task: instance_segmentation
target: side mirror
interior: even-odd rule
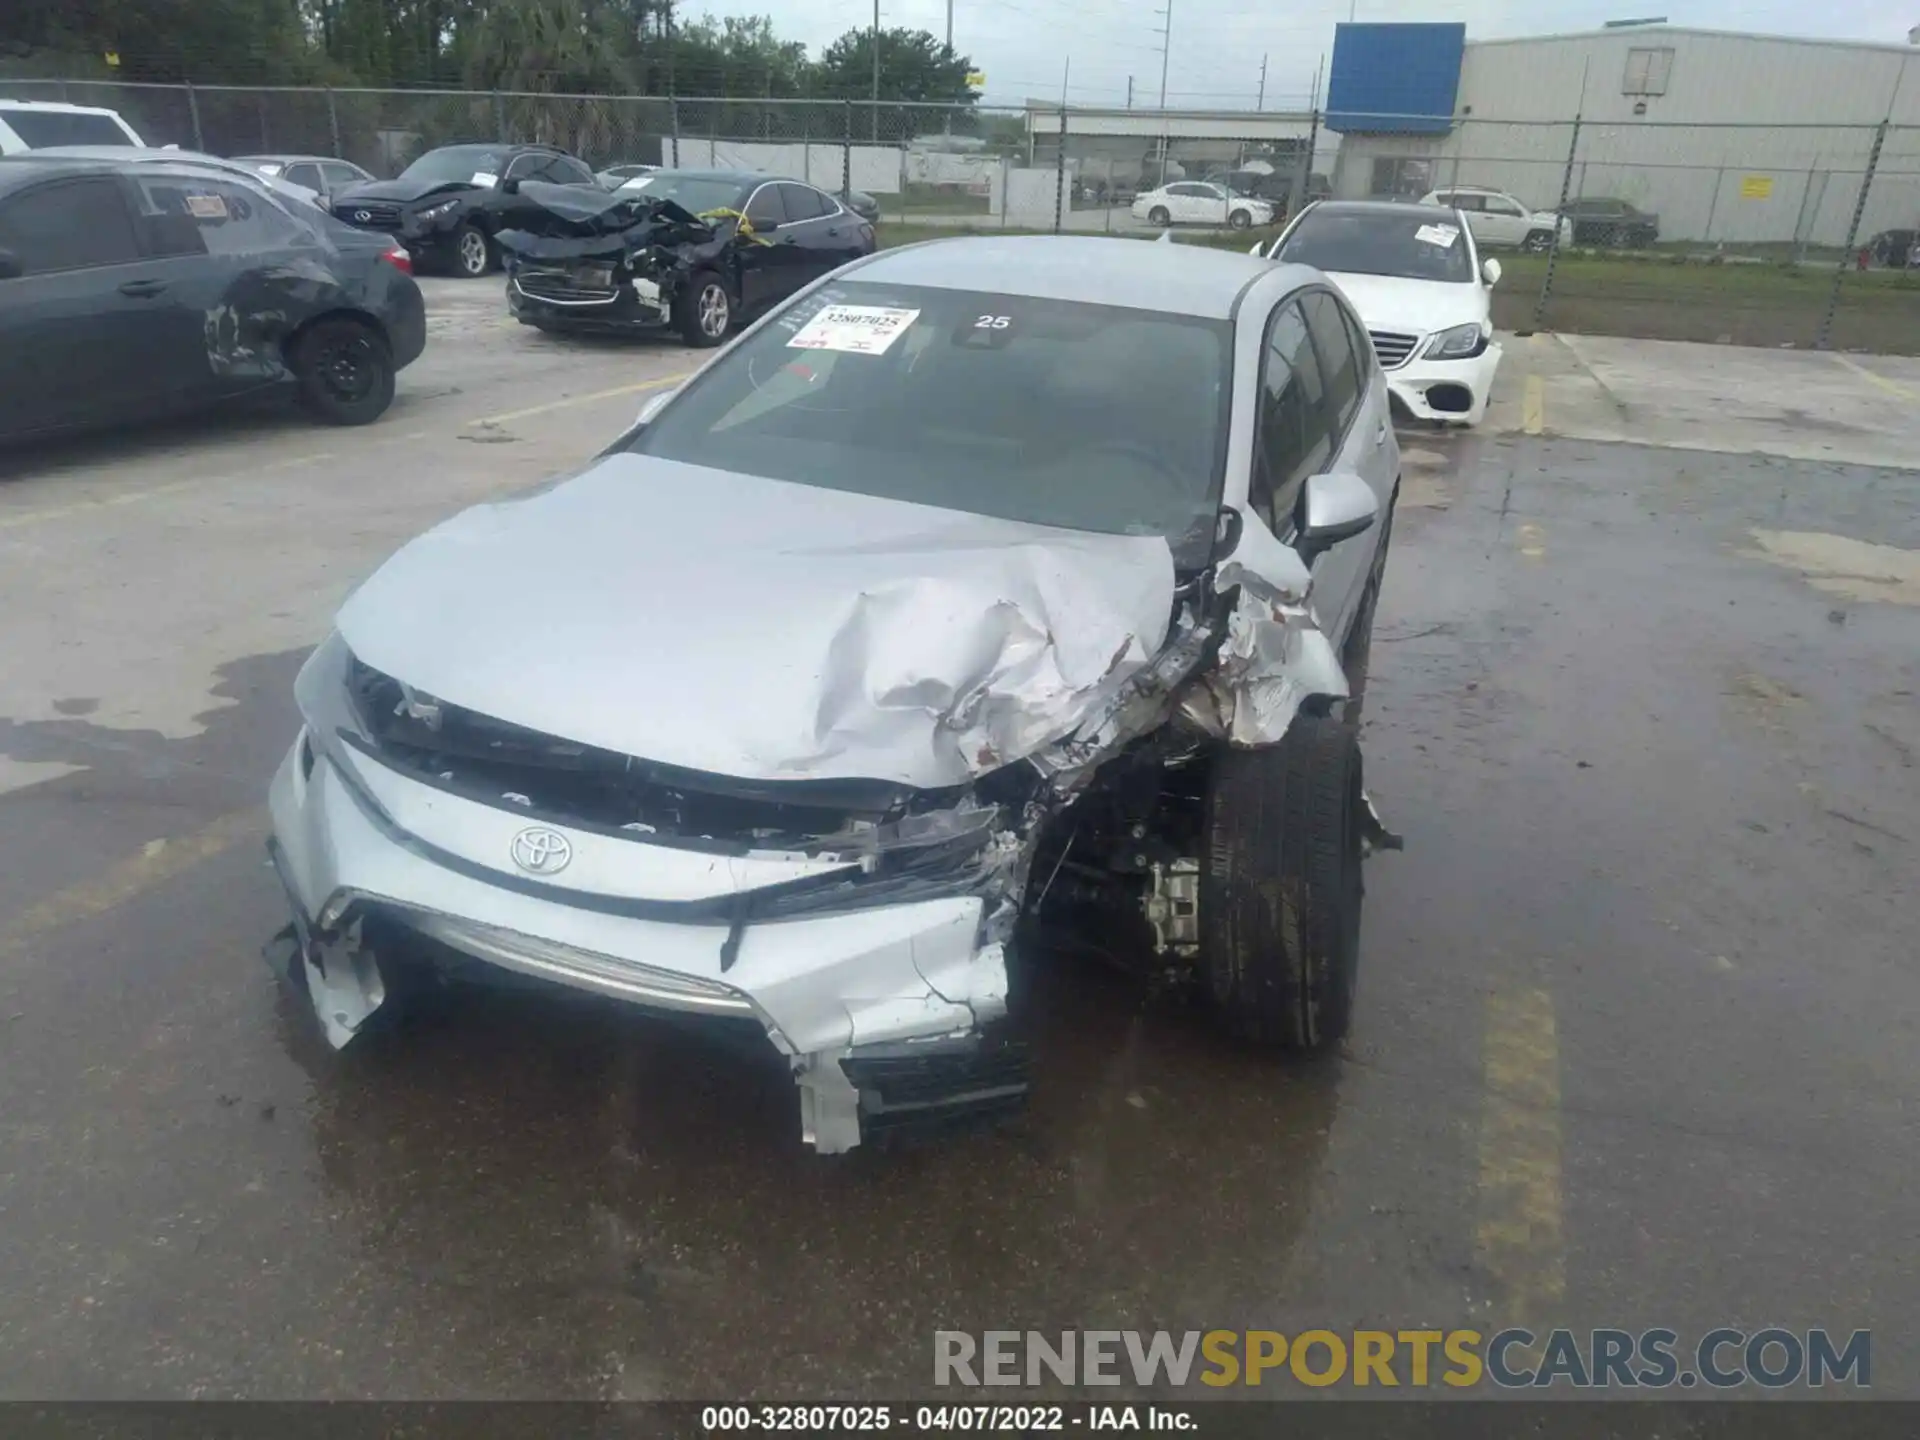
[[[643,427],[651,422],[676,392],[672,389],[654,394],[648,398],[639,411],[633,428]]]
[[[1485,284],[1490,287],[1497,285],[1502,275],[1502,268],[1498,258],[1489,258],[1482,262],[1481,271]]]
[[[16,254],[10,250],[0,249],[0,280],[18,278],[24,273],[24,268]]]
[[[1257,257],[1262,255],[1262,242],[1256,241],[1249,249],[1248,253]]]
[[[1331,472],[1310,476],[1305,485],[1303,510],[1304,520],[1296,538],[1295,547],[1309,565],[1314,557],[1345,540],[1362,534],[1376,522],[1379,512],[1379,499],[1372,487],[1358,475],[1350,472]]]

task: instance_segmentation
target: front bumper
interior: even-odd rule
[[[510,849],[529,816],[431,788],[352,748],[323,753],[304,729],[271,782],[272,856],[293,909],[294,956],[330,1041],[344,1047],[386,999],[379,955],[360,943],[365,921],[414,933],[482,964],[596,993],[651,1010],[744,1018],[757,1022],[792,1066],[800,1091],[803,1136],[823,1154],[847,1150],[873,1131],[900,1121],[1003,1109],[1025,1090],[1003,1052],[987,1048],[982,1029],[1006,1013],[1007,969],[1003,946],[983,941],[983,900],[971,893],[747,924],[684,923],[658,916],[675,905],[700,906],[800,877],[824,863],[794,856],[722,855],[683,850],[601,832],[565,831],[575,857],[565,885],[516,871]]]
[[[1484,417],[1495,375],[1502,355],[1502,346],[1491,342],[1479,356],[1456,360],[1428,360],[1417,354],[1399,366],[1384,372],[1393,398],[1416,419],[1477,425]],[[1428,343],[1428,337],[1422,337],[1421,347]]]
[[[517,269],[507,280],[508,311],[522,323],[545,329],[591,334],[625,334],[658,332],[671,324],[671,305],[655,285],[649,298],[638,293],[635,281],[621,280],[610,296],[569,296],[562,298],[528,292]]]

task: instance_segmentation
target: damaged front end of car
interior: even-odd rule
[[[547,532],[577,537],[579,568],[609,573],[619,561],[662,597],[700,580],[722,593],[713,564],[619,526],[592,533],[573,523],[589,506],[632,493],[637,461],[616,456],[561,490],[467,514],[416,542],[358,592],[296,683],[304,727],[272,784],[273,857],[295,915],[276,962],[307,993],[332,1044],[344,1048],[425,961],[474,962],[659,1011],[731,1018],[758,1026],[793,1069],[807,1143],[833,1154],[885,1133],[1018,1110],[1028,1085],[1023,1051],[1006,1031],[1010,960],[1024,919],[1069,920],[1117,910],[1166,973],[1191,972],[1199,944],[1194,912],[1204,851],[1197,816],[1209,763],[1224,747],[1274,744],[1303,706],[1337,704],[1348,692],[1338,654],[1306,604],[1310,573],[1293,550],[1236,521],[1228,558],[1197,574],[1179,574],[1161,537],[1082,536],[967,517],[850,546],[832,537],[875,531],[870,501],[700,471],[679,502],[689,529],[755,525],[780,542],[740,544],[758,591],[684,624],[625,630],[638,602],[559,631],[483,578],[494,542],[538,555]],[[630,635],[644,632],[647,660],[622,668],[618,656]],[[755,594],[781,596],[779,634]],[[465,634],[489,638],[456,663]]]
[[[657,329],[673,324],[675,302],[685,282],[702,269],[725,271],[730,282],[735,242],[758,241],[742,217],[724,211],[698,217],[671,200],[624,192],[603,193],[578,187],[525,182],[490,205],[497,225],[495,241],[507,259],[509,311],[523,323],[544,328],[606,333]]]

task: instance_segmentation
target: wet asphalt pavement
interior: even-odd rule
[[[296,725],[290,691],[303,643],[224,662],[198,725],[96,719],[100,696],[54,690],[37,719],[0,719],[0,752],[67,770],[0,798],[0,1396],[901,1397],[929,1389],[934,1329],[1621,1326],[1873,1329],[1875,1393],[1920,1395],[1920,1292],[1912,1179],[1920,1166],[1916,858],[1920,851],[1920,617],[1911,605],[1849,596],[1756,553],[1755,529],[1920,545],[1920,474],[1529,436],[1404,436],[1409,468],[1376,639],[1366,752],[1370,789],[1407,850],[1369,861],[1358,1020],[1339,1056],[1301,1065],[1223,1043],[1196,1017],[1087,962],[1027,955],[1020,978],[1038,1066],[1031,1115],[1006,1130],[824,1160],[800,1144],[792,1084],[764,1042],[640,1017],[566,993],[472,993],[360,1055],[332,1055],[257,959],[283,908],[261,854],[264,783]],[[175,594],[261,605],[163,496],[126,525],[173,527],[174,565],[140,568],[88,532],[1,536],[16,576],[91,566],[163,611]],[[341,510],[366,564],[425,520]],[[58,674],[59,649],[7,647]],[[13,612],[6,631],[63,621]]]

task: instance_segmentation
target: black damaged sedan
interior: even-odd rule
[[[675,331],[691,346],[717,346],[754,315],[791,296],[821,276],[875,250],[874,228],[827,192],[799,181],[740,171],[664,170],[632,180],[612,194],[586,195],[571,187],[524,184],[498,208],[496,241],[508,260],[508,308],[520,322],[546,331],[611,334]]]
[[[228,170],[182,160],[132,164],[28,155],[0,158],[0,438],[108,426],[178,414],[274,390],[296,391],[316,418],[335,424],[368,424],[386,411],[394,395],[395,373],[423,353],[425,306],[404,254],[388,238],[359,235],[304,204],[283,204],[267,186]]]

